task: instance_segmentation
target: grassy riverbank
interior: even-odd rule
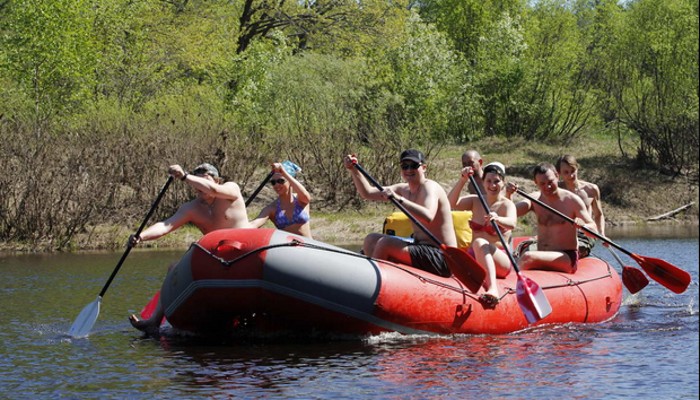
[[[567,153],[576,156],[581,166],[579,177],[598,184],[602,192],[604,209],[608,226],[657,224],[698,224],[698,175],[696,170],[688,176],[672,178],[656,171],[641,168],[635,164],[635,160],[622,153],[621,148],[628,154],[633,154],[636,144],[630,139],[619,141],[615,138],[601,137],[593,140],[576,142],[566,146],[548,146],[519,140],[491,139],[473,143],[468,146],[446,146],[429,160],[428,177],[439,182],[448,190],[458,177],[462,152],[468,148],[474,148],[481,152],[485,162],[500,161],[506,165],[509,179],[516,182],[527,191],[534,188],[530,175],[531,167],[542,161],[554,162],[559,155]],[[361,211],[348,207],[343,210],[312,208],[312,230],[315,238],[328,243],[360,243],[367,233],[381,231],[384,217],[396,209],[389,203],[364,203]],[[96,226],[81,234],[76,242],[81,244],[76,250],[122,249],[129,234],[135,230],[135,226],[120,226]],[[144,243],[143,246],[163,248],[183,248],[200,237],[196,228],[186,227],[157,241]],[[252,219],[272,197],[272,191],[264,189],[249,208],[249,215]],[[19,243],[2,243],[0,250],[9,251],[28,251],[37,250]],[[668,218],[652,221],[648,219],[660,215],[694,202],[691,207]],[[534,220],[530,217],[521,219],[518,231],[531,232]],[[151,204],[143,204],[145,213]],[[348,175],[346,185],[352,185]]]
[[[519,140],[491,139],[463,147],[454,146],[443,149],[437,158],[429,161],[429,177],[436,180],[448,191],[458,178],[462,152],[470,147],[479,150],[485,162],[500,161],[507,167],[508,179],[517,183],[527,191],[536,189],[531,178],[531,168],[539,162],[547,161],[553,163],[561,154],[573,154],[581,166],[579,178],[599,185],[602,194],[607,226],[687,224],[698,225],[698,170],[687,176],[672,178],[657,171],[643,169],[636,165],[635,160],[622,154],[620,147],[633,154],[635,143],[631,140],[623,140],[618,142],[617,138],[599,137],[592,141],[579,141],[566,146],[547,146]],[[314,212],[314,236],[322,241],[358,243],[369,232],[381,230],[384,217],[396,209],[390,204],[371,204],[360,212],[348,211],[340,213]],[[517,232],[531,232],[535,222],[531,215],[520,220]],[[692,206],[669,217],[651,221],[651,219],[691,203]]]

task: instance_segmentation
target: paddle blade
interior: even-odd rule
[[[687,288],[691,281],[691,277],[689,273],[661,259],[640,256],[635,254],[629,255],[635,260],[650,277],[665,287],[677,294],[683,293]]]
[[[623,283],[630,293],[634,294],[638,292],[648,285],[649,281],[642,271],[638,269],[634,268],[630,266],[623,266],[622,271],[622,281]]]
[[[468,288],[472,293],[476,293],[480,288],[486,278],[486,271],[466,250],[455,247],[448,247],[443,244],[442,250],[446,257],[447,265],[454,276]]]
[[[526,277],[518,273],[518,280],[516,286],[516,296],[519,305],[527,320],[530,324],[534,323],[544,318],[551,313],[552,309],[544,293],[537,283]]]
[[[486,276],[486,271],[484,267],[479,264],[476,260],[463,249],[452,247],[448,247],[444,245],[441,247],[445,255],[448,266],[453,275],[469,289],[472,293],[476,293],[481,288]]]
[[[156,308],[158,304],[160,295],[159,291],[154,294],[154,295],[141,311],[140,315],[142,319],[149,319],[152,315]]]
[[[102,297],[98,296],[96,300],[87,305],[80,313],[69,330],[68,334],[74,338],[80,338],[87,337],[95,322],[99,314]]]

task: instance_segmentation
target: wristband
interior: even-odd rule
[[[188,175],[189,175],[186,171],[183,176],[180,179],[183,181],[185,181]]]

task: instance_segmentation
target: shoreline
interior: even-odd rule
[[[367,234],[374,232],[381,232],[384,220],[380,213],[375,211],[376,215],[357,218],[359,212],[341,213],[321,213],[313,219],[312,231],[315,240],[339,246],[351,246],[361,244]],[[606,225],[606,236],[614,241],[620,237],[657,237],[661,238],[700,237],[698,230],[699,224],[697,219],[688,218],[680,219],[666,219],[658,221],[636,221],[630,218],[618,223]],[[132,232],[125,227],[95,228],[92,235],[82,238],[85,242],[80,246],[64,253],[82,254],[124,251],[124,245]],[[158,240],[144,243],[133,251],[175,251],[187,249],[191,243],[196,242],[201,236],[198,230],[191,226],[186,226]],[[1,242],[0,247],[0,257],[27,254],[51,254],[59,251],[13,242]],[[518,236],[530,236],[535,228],[526,222],[525,217],[513,233]],[[265,228],[273,227],[265,224]],[[391,209],[386,215],[391,214]]]
[[[600,190],[607,234],[615,238],[613,232],[628,230],[644,230],[650,227],[669,227],[688,226],[697,233],[700,197],[696,172],[685,176],[671,177],[654,170],[639,168],[633,159],[619,155],[618,142],[608,137],[584,139],[571,143],[564,149],[558,145],[524,142],[513,143],[506,138],[488,138],[465,145],[449,145],[442,148],[428,164],[428,178],[438,182],[448,193],[460,174],[462,152],[469,148],[480,149],[484,162],[499,160],[506,161],[507,180],[516,183],[527,193],[536,189],[530,175],[533,166],[542,160],[555,160],[563,153],[576,154],[581,166],[581,179],[597,184]],[[359,209],[349,203],[341,211],[333,204],[318,205],[312,201],[311,216],[311,230],[314,238],[325,243],[361,243],[369,232],[382,232],[384,218],[397,210],[392,204],[361,201]],[[56,241],[45,240],[0,242],[0,255],[10,253],[32,253],[114,251],[123,250],[129,236],[139,224],[132,218],[117,218],[117,223],[93,223],[71,237],[69,242],[60,249]],[[142,244],[138,248],[183,249],[201,237],[200,231],[190,226],[186,226],[155,241]],[[253,217],[275,196],[264,189],[248,209],[248,217]],[[534,230],[535,223],[534,216],[530,214],[519,218],[515,234],[525,236]],[[323,197],[312,189],[312,196],[318,199]],[[349,177],[340,184],[351,184]],[[265,227],[274,226],[268,222]],[[244,194],[252,189],[247,187]],[[256,185],[259,180],[252,179]]]

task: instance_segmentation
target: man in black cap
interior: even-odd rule
[[[176,213],[164,220],[156,223],[143,230],[138,236],[130,235],[128,246],[134,246],[141,242],[157,239],[175,230],[188,223],[192,223],[204,234],[220,229],[235,228],[250,228],[245,203],[238,184],[231,182],[223,182],[217,169],[212,164],[204,163],[198,166],[190,173],[186,172],[180,165],[171,165],[167,172],[174,178],[184,182],[193,188],[198,193],[196,198],[180,206]],[[135,315],[130,316],[129,320],[136,328],[153,335],[157,334],[163,313],[159,303],[153,315],[149,320],[139,321]]]
[[[355,156],[349,155],[344,158],[345,167],[350,171],[354,184],[362,198],[369,200],[386,201],[393,197],[414,217],[443,244],[455,248],[457,244],[449,202],[445,190],[436,182],[426,178],[427,162],[422,152],[414,149],[409,149],[402,152],[400,156],[401,176],[405,182],[387,186],[381,191],[370,184],[354,166],[357,161]],[[363,246],[364,254],[376,258],[399,262],[425,270],[441,276],[450,276],[450,272],[446,264],[443,253],[435,242],[419,227],[412,223],[414,241],[410,242],[396,236],[377,233],[371,233],[365,239]]]

